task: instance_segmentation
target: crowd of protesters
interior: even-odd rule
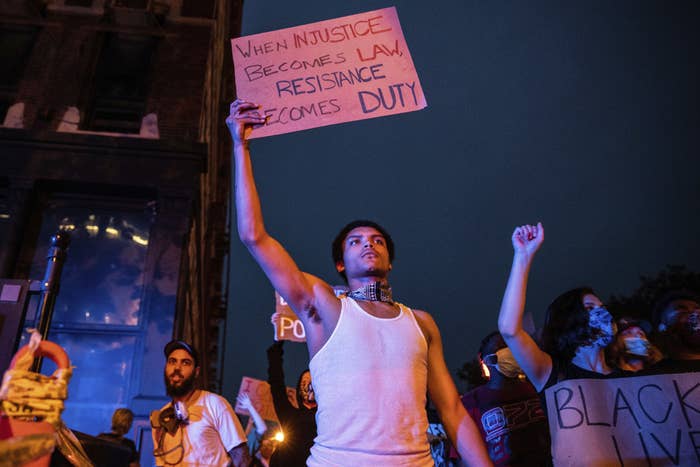
[[[248,394],[239,394],[238,402],[251,416],[253,428],[247,443],[240,428],[236,441],[220,462],[237,465],[278,466],[372,465],[429,467],[462,464],[485,466],[609,465],[608,458],[592,455],[593,463],[572,453],[587,455],[601,448],[595,443],[585,443],[588,453],[565,446],[562,458],[555,423],[567,429],[583,424],[583,411],[589,426],[611,426],[605,422],[590,422],[585,403],[582,411],[569,405],[575,391],[566,387],[567,381],[632,381],[624,378],[700,372],[700,300],[694,291],[672,285],[656,297],[650,310],[610,310],[593,288],[584,285],[561,293],[548,305],[541,330],[534,333],[524,321],[529,273],[545,236],[543,224],[518,226],[512,234],[513,260],[498,316],[492,319],[499,329],[483,338],[477,354],[483,383],[460,396],[445,364],[440,331],[430,315],[394,300],[388,278],[394,258],[394,243],[388,232],[376,222],[356,219],[342,228],[332,243],[333,262],[350,290],[339,298],[329,284],[301,270],[283,246],[266,231],[253,173],[247,137],[251,127],[266,122],[257,105],[240,99],[233,102],[227,122],[233,141],[236,210],[239,235],[274,287],[296,313],[304,325],[310,367],[298,376],[295,404],[288,400],[283,368],[283,344],[278,341],[268,349],[268,383],[285,442],[275,442],[276,432],[261,416]],[[194,390],[192,383],[199,370],[196,350],[181,340],[166,345],[166,385],[183,386],[151,422],[154,429],[168,429],[168,407],[187,401]],[[678,428],[673,453],[651,432],[672,465],[682,465],[691,453],[700,462],[700,447],[695,438],[697,431],[688,432],[691,447],[680,448],[682,430]],[[693,406],[687,398],[700,384],[692,378],[682,392],[673,380],[685,420],[692,429],[688,410],[700,413],[700,405]],[[613,406],[616,421],[620,411],[630,414],[640,428],[628,401],[618,387]],[[613,435],[615,461],[621,465],[643,457],[629,457]],[[176,365],[175,351],[188,366],[188,379],[168,367]],[[187,432],[197,421],[186,416],[172,428]],[[563,423],[562,409],[581,416],[579,424]],[[120,441],[129,428],[113,425],[114,438]],[[652,423],[661,424],[669,419],[670,403],[664,419],[644,413]],[[606,399],[606,385],[594,385],[594,395]],[[640,430],[639,436],[648,466],[653,464]],[[449,439],[454,449],[436,449],[436,445]],[[563,389],[568,398],[562,402],[551,394]],[[193,442],[186,454],[196,456],[200,446]],[[169,452],[164,445],[155,449],[162,459]],[[431,404],[436,409],[430,418],[427,411]],[[657,383],[644,386],[663,391]],[[183,454],[173,465],[182,465]],[[576,388],[584,395],[581,382]]]
[[[545,392],[570,380],[605,380],[648,372],[672,372],[695,371],[700,360],[700,311],[696,297],[679,290],[659,300],[650,319],[652,329],[641,320],[623,319],[618,323],[591,287],[580,287],[560,294],[548,307],[540,340],[530,335],[523,325],[528,275],[536,254],[545,239],[542,224],[518,226],[511,237],[515,254],[497,322],[500,335],[487,340],[482,350],[482,360],[493,376],[486,387],[460,398],[446,366],[440,332],[430,314],[395,301],[389,281],[395,253],[392,237],[379,223],[356,219],[342,228],[332,243],[333,262],[350,290],[345,297],[337,297],[328,282],[301,270],[284,246],[266,230],[247,139],[253,127],[267,122],[258,104],[239,98],[231,104],[227,123],[232,139],[238,236],[274,287],[303,323],[310,360],[309,365],[317,407],[315,414],[317,433],[306,463],[310,466],[341,465],[434,465],[428,440],[429,421],[425,411],[428,394],[460,458],[470,465],[544,465],[556,457],[553,432],[549,458],[543,414],[548,414]],[[514,414],[524,411],[529,415],[523,423],[515,423]],[[624,462],[617,440],[613,438],[617,460]],[[567,465],[583,465],[581,459],[568,458]],[[532,439],[515,442],[521,435]],[[687,433],[695,447],[694,433]],[[512,450],[527,449],[523,455]],[[373,388],[367,393],[356,388]]]
[[[499,328],[482,338],[475,360],[480,371],[470,390],[461,396],[461,404],[478,429],[491,462],[496,466],[542,466],[562,464],[554,459],[550,425],[556,422],[548,411],[545,393],[547,389],[569,380],[598,380],[696,372],[700,371],[700,300],[694,291],[671,283],[657,289],[651,306],[631,306],[613,302],[609,309],[591,287],[578,287],[559,294],[547,308],[542,328],[536,332],[524,319],[528,277],[536,254],[544,242],[544,227],[540,224],[517,227],[512,236],[514,254],[512,266],[497,319],[494,312],[494,323]],[[283,366],[283,342],[275,342],[268,350],[268,380],[279,425],[263,419],[247,394],[240,394],[238,400],[240,406],[247,410],[254,422],[247,442],[253,466],[305,466],[317,434],[316,417],[317,405],[311,372],[304,370],[297,379],[295,405],[288,398]],[[440,422],[443,415],[434,410],[428,416],[431,422],[425,435],[430,443],[435,467],[464,465],[457,450],[450,447],[449,435]],[[121,442],[131,423],[129,410],[121,409],[114,414],[113,430]],[[280,432],[284,434],[284,443],[275,438]],[[619,461],[624,464],[627,459],[618,453]],[[587,465],[568,461],[565,465]],[[658,465],[675,464],[661,461]],[[589,450],[598,449],[594,443]]]
[[[543,328],[538,332],[526,331],[523,321],[528,275],[534,258],[544,239],[544,227],[539,224],[518,227],[513,234],[514,259],[497,322],[499,330],[485,336],[478,349],[476,360],[480,369],[478,380],[461,398],[462,404],[479,429],[490,458],[495,466],[551,465],[550,437],[544,391],[560,382],[572,379],[601,379],[670,373],[694,372],[700,370],[700,301],[694,291],[669,288],[658,293],[652,307],[631,310],[627,307],[612,306],[610,311],[591,287],[578,287],[558,295],[547,308]],[[298,385],[299,409],[291,407],[282,389],[284,379],[281,373],[281,343],[277,343],[267,350],[270,361],[270,379],[279,393],[274,402],[282,414],[283,426],[291,421],[289,413],[306,421],[303,429],[292,429],[296,436],[306,433],[302,457],[292,465],[303,465],[315,433],[315,405],[309,401],[303,386],[304,376],[310,381],[308,370],[301,374]],[[436,466],[460,465],[459,456],[454,448],[450,449],[446,434],[428,432],[431,445],[447,445],[433,451]]]
[[[679,284],[669,283],[657,290],[652,302],[635,310],[616,302],[610,311],[591,287],[578,287],[558,295],[547,308],[543,327],[539,333],[527,332],[523,319],[524,315],[528,277],[535,256],[544,241],[544,227],[539,224],[519,226],[512,234],[514,256],[498,319],[498,332],[491,333],[482,340],[477,359],[482,369],[482,381],[462,397],[463,403],[480,428],[492,461],[498,466],[531,465],[548,465],[552,463],[546,407],[545,390],[561,382],[574,379],[593,379],[597,380],[700,371],[700,300],[697,294]],[[513,404],[529,404],[533,408],[517,421],[507,415],[518,412]],[[659,465],[673,464],[673,455],[665,464],[662,460]]]

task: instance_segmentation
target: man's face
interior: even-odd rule
[[[679,299],[669,303],[662,315],[662,321],[670,332],[680,338],[682,344],[692,350],[700,351],[700,304],[693,300],[689,299]]]
[[[183,349],[176,349],[167,357],[164,375],[167,394],[171,397],[176,398],[184,397],[194,390],[194,382],[199,372],[199,368],[195,366],[193,358],[188,352]]]
[[[309,404],[315,404],[315,395],[311,381],[311,377],[309,372],[305,372],[302,376],[300,382],[300,388],[301,396],[303,401]]]
[[[391,269],[391,264],[389,260],[389,255],[384,236],[377,229],[370,227],[357,227],[349,232],[343,243],[343,261],[336,264],[338,271],[345,271],[346,275],[349,279],[355,277],[377,276],[382,277],[386,276]]]

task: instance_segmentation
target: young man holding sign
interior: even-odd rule
[[[423,311],[412,310],[392,300],[388,279],[393,259],[393,241],[381,227],[369,221],[352,222],[342,230],[333,245],[337,271],[346,278],[351,291],[347,297],[337,298],[330,285],[315,276],[302,272],[281,244],[267,233],[256,188],[246,139],[251,127],[265,122],[254,104],[236,99],[226,121],[232,136],[235,171],[235,195],[239,236],[274,286],[304,323],[318,410],[317,414],[318,434],[307,463],[311,467],[332,465],[433,466],[426,434],[428,423],[425,407],[427,389],[437,409],[447,432],[463,459],[471,465],[492,465],[476,426],[464,409],[444,360],[439,330],[430,315]]]

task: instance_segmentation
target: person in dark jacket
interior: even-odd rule
[[[139,454],[136,448],[134,441],[124,436],[130,431],[133,422],[134,414],[129,408],[117,408],[113,414],[111,432],[107,433],[101,433],[96,437],[107,440],[119,444],[129,450],[130,454],[129,461],[129,467],[139,467]]]
[[[471,390],[462,397],[462,403],[479,428],[495,467],[532,466],[545,466],[551,463],[549,427],[547,421],[547,415],[544,411],[537,393],[532,385],[527,379],[498,331],[492,332],[481,341],[478,357],[488,370],[488,382]]]
[[[277,448],[273,454],[270,463],[270,467],[301,467],[306,466],[306,460],[309,456],[310,450],[317,433],[315,417],[316,411],[316,404],[309,370],[305,370],[300,375],[297,383],[296,390],[298,407],[294,406],[288,399],[285,382],[283,367],[283,341],[277,341],[267,350],[268,362],[268,381],[271,391],[275,410],[281,425],[284,436],[284,441],[278,444]]]

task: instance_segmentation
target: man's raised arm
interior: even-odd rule
[[[233,140],[235,199],[237,214],[237,225],[240,239],[246,246],[265,273],[275,289],[280,293],[301,318],[308,332],[311,312],[318,308],[317,297],[328,300],[335,299],[332,289],[321,280],[302,272],[281,244],[269,235],[265,228],[259,199],[253,175],[252,166],[248,147],[247,136],[252,129],[252,125],[263,124],[265,119],[258,110],[258,105],[239,99],[231,104],[230,113],[226,121]]]

